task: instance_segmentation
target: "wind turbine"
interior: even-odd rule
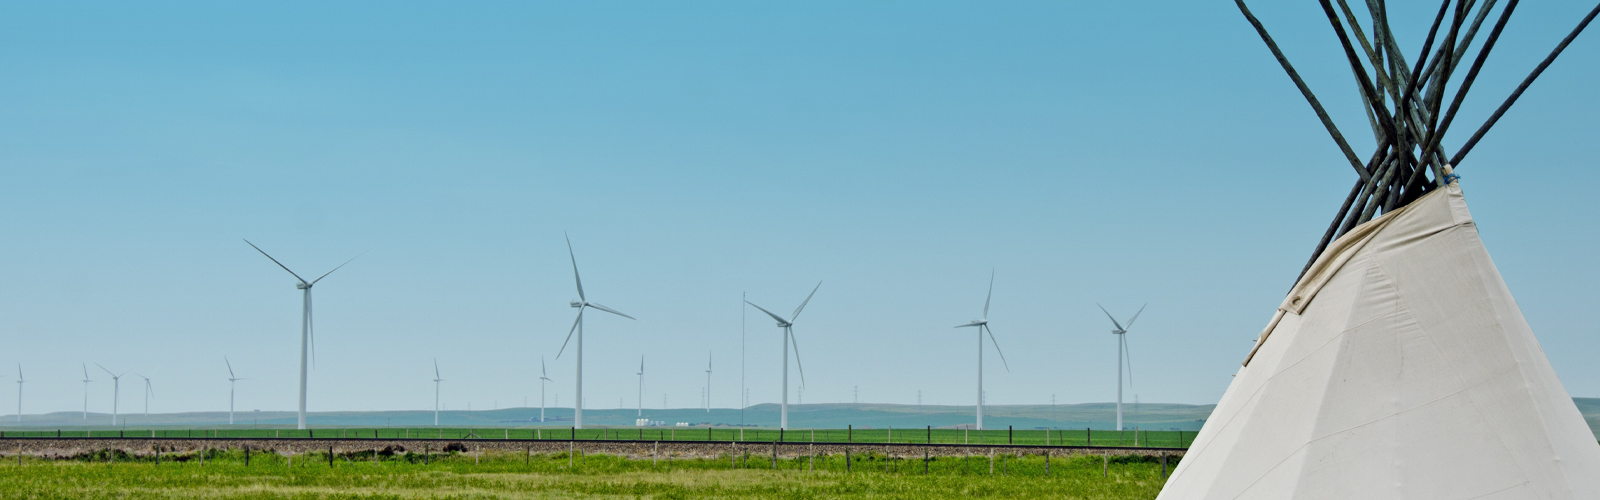
[[[548,378],[544,360],[541,356],[541,375],[540,379],[541,385],[541,405],[540,422],[545,422],[545,383],[553,380]]]
[[[641,362],[638,374],[639,380],[638,387],[638,405],[637,416],[642,417],[642,394],[643,386],[644,364],[644,358],[641,354]]]
[[[707,376],[706,393],[706,401],[705,399],[707,413],[709,413],[711,408],[710,393],[712,369],[712,354],[708,351],[708,366],[705,372]]]
[[[1131,369],[1131,354],[1127,353],[1126,333],[1140,314],[1147,304],[1143,305],[1130,319],[1126,327],[1117,322],[1104,307],[1097,304],[1113,323],[1115,327],[1111,333],[1118,336],[1118,372],[1117,403],[1117,417],[1116,430],[1121,431],[1123,427],[1123,415],[1122,404],[1123,390],[1122,377],[1124,370],[1124,359],[1127,359],[1128,386],[1132,386],[1133,380]]]
[[[97,363],[97,367],[101,367],[105,371],[113,378],[114,386],[113,411],[111,423],[114,427],[117,423],[120,388],[120,377],[127,373],[119,374],[113,373],[108,369]]]
[[[151,383],[151,378],[139,374],[135,374],[145,380],[144,390],[144,412],[145,421],[148,422],[148,401],[153,394],[153,389]]]
[[[785,319],[747,300],[745,302],[770,316],[777,321],[777,326],[783,330],[783,358],[782,393],[780,419],[780,429],[787,429],[788,384],[788,356],[790,345],[794,347],[797,368],[799,368],[802,387],[804,383],[803,367],[800,361],[797,344],[793,338],[792,329],[793,323],[815,293],[820,288],[821,280],[811,293],[791,315],[789,319]]]
[[[306,419],[307,365],[308,348],[314,359],[314,339],[313,326],[312,287],[323,278],[352,261],[361,255],[356,256],[319,277],[308,282],[271,256],[247,240],[243,240],[248,244],[288,272],[299,281],[295,286],[303,291],[302,346],[301,352],[299,394],[297,428],[303,430],[307,428]]]
[[[84,379],[82,381],[84,384],[84,402],[83,419],[87,421],[87,410],[89,391],[89,383],[93,381],[89,378],[89,374],[86,368],[86,364],[83,364]]]
[[[230,383],[230,399],[229,422],[230,426],[234,424],[234,408],[235,386],[236,381],[243,380],[246,379],[236,377],[231,367],[231,362],[225,357],[225,362],[227,365],[230,376],[228,380]]]
[[[957,326],[954,328],[974,327],[978,329],[978,361],[977,382],[976,427],[979,431],[983,429],[983,410],[984,400],[983,377],[983,345],[982,340],[986,331],[1008,372],[1009,367],[992,333],[992,329],[988,326],[987,315],[992,299],[992,288],[994,275],[992,270],[991,281],[985,303],[982,319],[974,320],[967,324]]]
[[[434,360],[436,374],[436,378],[432,380],[436,383],[435,414],[434,425],[439,426],[439,416],[440,390],[441,382],[444,381],[439,371],[436,358]]]
[[[563,352],[568,342],[572,340],[574,332],[577,336],[576,351],[576,392],[574,410],[574,427],[579,429],[583,428],[582,412],[583,406],[582,378],[583,368],[583,318],[586,308],[592,308],[631,319],[635,318],[599,304],[587,301],[583,289],[575,260],[575,256],[568,236],[567,243],[574,270],[575,280],[579,299],[570,302],[570,306],[580,310],[567,338],[558,354],[558,359]]]
[[[22,421],[22,403],[23,383],[25,382],[20,364],[19,362],[18,369],[18,408],[17,421],[20,425]]]

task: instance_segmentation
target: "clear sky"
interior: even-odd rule
[[[1134,378],[1128,401],[1215,403],[1346,193],[1354,173],[1231,1],[1200,2],[503,2],[4,2],[0,18],[0,364],[21,363],[28,379],[26,413],[75,410],[82,405],[81,363],[90,363],[93,411],[110,411],[110,383],[93,363],[152,377],[155,412],[227,409],[226,355],[240,375],[239,408],[294,408],[300,298],[291,277],[239,240],[248,237],[301,274],[318,275],[363,251],[370,251],[317,286],[317,365],[311,376],[311,410],[418,409],[432,405],[432,358],[439,359],[449,409],[537,404],[539,358],[549,359],[552,392],[571,404],[573,353],[554,359],[574,316],[572,274],[562,233],[570,233],[590,298],[640,319],[590,316],[585,352],[588,407],[634,406],[636,364],[646,355],[646,405],[698,406],[708,352],[715,357],[713,404],[737,405],[743,315],[751,402],[778,400],[779,330],[739,297],[788,313],[819,280],[823,285],[796,325],[809,402],[870,401],[972,404],[975,388],[975,332],[951,328],[980,316],[991,269],[996,273],[990,318],[1010,370],[985,346],[990,404],[1110,402],[1115,396],[1115,341],[1096,302],[1123,318],[1150,303],[1130,334]],[[1590,313],[1596,302],[1596,165],[1600,32],[1581,36],[1459,168],[1483,238],[1570,393],[1600,397],[1600,339]],[[1344,57],[1316,2],[1256,2],[1255,9],[1362,152],[1373,148]],[[1524,1],[1447,141],[1452,151],[1592,5]],[[1396,1],[1391,15],[1407,50],[1417,50],[1435,5]],[[122,388],[122,411],[143,409],[132,374]]]

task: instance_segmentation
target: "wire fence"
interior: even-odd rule
[[[790,429],[719,427],[611,427],[582,429],[551,427],[521,428],[423,427],[391,428],[322,428],[304,429],[217,428],[7,430],[0,432],[0,437],[33,438],[242,438],[401,439],[480,439],[578,441],[697,441],[759,443],[763,442],[885,444],[955,444],[1187,448],[1196,435],[1196,431],[1178,431],[1066,429],[934,429],[930,427],[898,429],[857,429],[852,426],[842,429]]]

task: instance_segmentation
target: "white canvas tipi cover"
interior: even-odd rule
[[[1158,498],[1163,499],[1600,499],[1600,447],[1551,367],[1478,236],[1458,184],[1453,183],[1351,231],[1332,244],[1291,291]]]

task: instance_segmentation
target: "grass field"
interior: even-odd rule
[[[188,437],[371,438],[500,439],[677,441],[802,442],[993,444],[1148,447],[1186,448],[1197,433],[1192,431],[1021,430],[901,429],[792,429],[784,432],[768,428],[683,427],[628,427],[573,430],[569,428],[445,428],[430,427],[426,428],[332,428],[303,430],[289,429],[252,429],[230,428],[181,429],[168,428],[138,429],[12,430],[0,432],[0,437],[156,437],[183,438]]]
[[[780,460],[776,471],[769,457],[753,457],[747,462],[731,463],[729,458],[687,460],[634,460],[602,455],[589,456],[456,453],[430,456],[426,465],[418,455],[379,456],[376,464],[372,453],[339,455],[330,468],[326,453],[290,456],[256,453],[247,467],[242,452],[212,451],[202,466],[196,455],[168,456],[160,463],[119,454],[114,460],[103,452],[70,460],[47,461],[30,459],[0,465],[0,498],[503,498],[592,497],[675,498],[947,498],[956,497],[1114,499],[1153,499],[1163,484],[1160,463],[1151,457],[1130,456],[1110,459],[1108,464],[1098,457],[1055,458],[1047,474],[1042,457],[996,457],[992,475],[988,456],[937,458],[928,462],[926,474],[922,459],[885,459],[883,455],[853,454],[847,471],[843,456]]]

